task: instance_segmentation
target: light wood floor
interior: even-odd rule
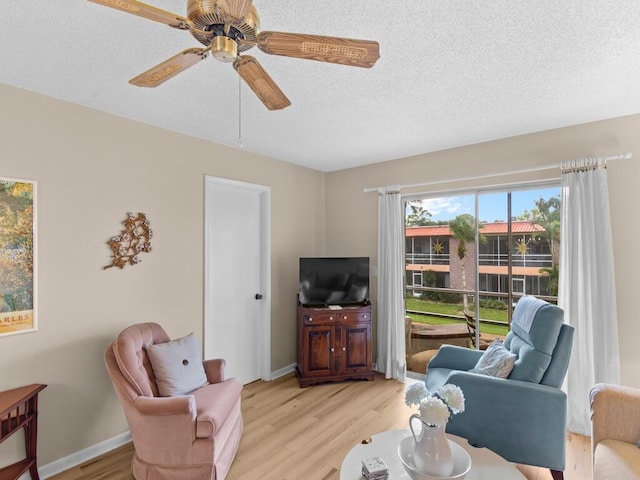
[[[376,433],[390,429],[407,428],[408,416],[416,412],[404,404],[404,384],[378,376],[374,382],[359,381],[317,385],[301,390],[294,376],[290,375],[271,382],[256,382],[246,386],[243,391],[242,406],[245,428],[239,450],[227,480],[339,480],[340,465],[347,452],[356,444]],[[82,465],[50,478],[54,480],[131,480],[130,463],[133,452],[132,444],[128,444]],[[567,466],[564,480],[591,480],[590,438],[571,434],[567,438]],[[526,466],[517,466],[529,480],[552,480],[548,470]]]

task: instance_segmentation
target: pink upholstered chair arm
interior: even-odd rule
[[[209,383],[220,383],[225,381],[224,368],[227,362],[223,359],[209,359],[203,361],[203,364],[207,378]]]
[[[170,415],[182,416],[186,415],[188,420],[194,420],[197,412],[195,400],[192,395],[184,395],[186,396],[163,397],[148,397],[140,396],[135,399],[135,406],[142,415],[159,416],[172,416]]]
[[[196,440],[195,421],[197,414],[195,400],[192,395],[171,397],[137,397],[134,402],[137,415],[130,416],[130,425],[136,448],[136,455],[143,461],[150,464],[188,465],[192,463],[205,463],[206,455],[199,454],[194,444]]]
[[[634,444],[639,440],[638,435],[640,419],[640,390],[634,388],[600,383],[593,387],[590,394],[592,426],[592,450],[601,441],[605,439],[613,439]]]

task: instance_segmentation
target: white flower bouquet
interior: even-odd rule
[[[423,383],[416,383],[409,386],[405,393],[405,403],[410,406],[413,405],[419,405],[419,415],[423,423],[429,426],[440,426],[446,424],[451,415],[463,412],[465,408],[465,401],[463,392],[458,386],[451,384],[447,384],[440,387],[434,394],[430,394]]]

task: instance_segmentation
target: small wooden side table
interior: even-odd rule
[[[34,384],[0,392],[0,444],[21,428],[24,428],[26,459],[0,469],[0,480],[16,480],[29,469],[32,480],[39,480],[36,451],[37,447],[37,431],[38,393],[47,386],[43,384]]]

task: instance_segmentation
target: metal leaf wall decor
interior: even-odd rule
[[[105,269],[116,267],[123,269],[126,264],[134,265],[140,262],[139,254],[143,252],[151,252],[151,245],[152,231],[150,227],[150,223],[147,219],[144,213],[138,213],[137,216],[132,213],[127,213],[127,219],[122,222],[125,228],[120,235],[112,237],[107,243],[110,247],[112,251],[112,264],[102,267]]]

